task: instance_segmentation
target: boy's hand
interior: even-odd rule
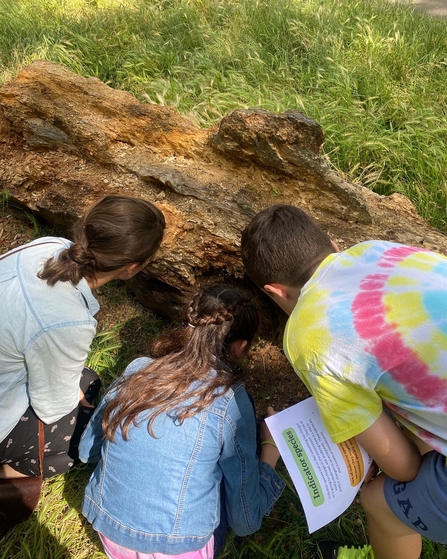
[[[363,483],[367,483],[376,477],[378,473],[380,470],[376,463],[373,461],[364,479]]]

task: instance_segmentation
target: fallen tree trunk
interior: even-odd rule
[[[238,110],[226,117],[215,127],[205,130],[196,127],[169,107],[141,103],[128,93],[112,89],[97,79],[82,77],[55,63],[38,61],[23,69],[17,77],[0,88],[0,188],[7,191],[11,201],[34,212],[64,231],[93,202],[107,194],[125,193],[145,198],[158,205],[167,218],[167,231],[161,250],[145,271],[128,283],[143,304],[162,315],[174,317],[183,298],[214,278],[241,281],[244,275],[239,252],[241,230],[258,210],[273,204],[288,203],[300,206],[314,217],[342,248],[366,239],[381,238],[428,248],[447,254],[447,238],[426,224],[407,199],[399,195],[381,197],[360,186],[347,182],[330,170],[320,154],[324,134],[317,122],[296,111],[275,114],[260,109]]]

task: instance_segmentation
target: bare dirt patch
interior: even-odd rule
[[[25,213],[9,206],[6,201],[0,203],[0,255],[35,238],[36,231],[32,219]]]
[[[290,406],[310,396],[305,387],[294,372],[281,349],[277,346],[264,340],[258,344],[252,349],[244,381],[255,402],[258,413],[262,415],[267,407],[271,406],[278,411]]]

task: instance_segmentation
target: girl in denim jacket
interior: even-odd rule
[[[279,454],[264,422],[261,431],[261,450],[259,460],[256,453],[256,422],[252,403],[238,375],[237,361],[247,354],[259,324],[258,308],[250,296],[237,288],[221,284],[211,286],[196,294],[189,306],[185,325],[159,337],[153,348],[154,359],[142,358],[133,361],[104,397],[81,440],[80,457],[83,462],[99,461],[86,488],[82,511],[98,532],[108,557],[114,559],[213,559],[222,546],[228,524],[238,535],[246,535],[258,530],[264,515],[269,513],[285,486],[274,470]]]

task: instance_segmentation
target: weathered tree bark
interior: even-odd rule
[[[240,280],[244,274],[239,254],[240,232],[255,213],[266,206],[278,203],[290,203],[301,207],[312,215],[342,248],[369,238],[383,238],[436,250],[447,254],[447,237],[427,225],[407,199],[399,195],[381,197],[360,186],[347,182],[330,170],[319,154],[324,135],[317,122],[296,111],[274,114],[260,109],[238,110],[224,118],[217,126],[207,130],[197,128],[171,108],[141,103],[128,93],[112,89],[97,79],[81,77],[56,64],[38,61],[23,69],[18,76],[0,89],[0,189],[6,189],[12,201],[26,207],[63,230],[68,228],[86,207],[106,194],[126,193],[148,199],[158,205],[166,216],[167,230],[162,248],[146,271],[131,281],[130,286],[144,305],[165,316],[175,316],[183,294],[188,294],[212,279]]]

